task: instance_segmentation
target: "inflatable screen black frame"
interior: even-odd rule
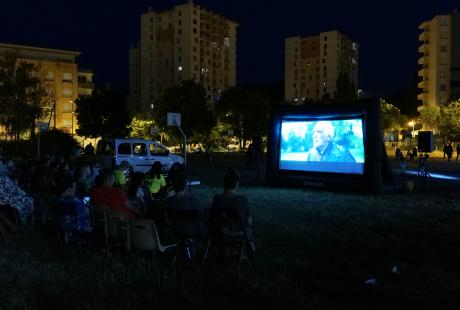
[[[283,105],[274,110],[271,117],[268,139],[268,149],[266,178],[267,184],[271,186],[304,187],[311,187],[329,190],[354,190],[364,192],[380,192],[382,187],[382,160],[386,159],[384,152],[380,127],[380,103],[377,98],[337,104],[308,104],[300,106]],[[295,170],[280,169],[281,137],[281,124],[282,120],[291,121],[309,121],[316,122],[322,120],[345,120],[348,119],[362,119],[362,125],[364,149],[364,165],[362,174]]]

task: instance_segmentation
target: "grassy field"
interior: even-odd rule
[[[248,179],[249,186],[242,185],[240,192],[249,196],[254,217],[254,231],[257,242],[257,263],[259,271],[257,285],[248,270],[238,282],[230,271],[225,271],[208,264],[200,271],[188,267],[181,286],[172,272],[164,282],[159,282],[157,272],[145,273],[142,261],[133,264],[131,280],[127,285],[117,276],[118,268],[98,270],[97,266],[98,256],[82,255],[70,249],[65,255],[59,254],[51,245],[44,232],[36,229],[18,233],[10,246],[0,248],[0,309],[45,309],[55,308],[78,309],[133,309],[154,308],[165,309],[181,307],[211,309],[277,309],[458,309],[460,305],[460,208],[456,194],[425,191],[409,194],[366,196],[351,194],[320,192],[296,189],[277,189],[258,186]],[[214,186],[204,185],[193,188],[193,192],[205,206],[210,204],[214,194],[220,192],[217,179]],[[223,160],[213,164],[209,174],[219,179],[225,165],[233,163]],[[365,287],[364,281],[375,278],[378,285]],[[395,265],[402,273],[396,274],[390,272]],[[205,176],[206,169],[197,164],[200,168]]]

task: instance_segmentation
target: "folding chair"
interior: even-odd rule
[[[211,208],[210,213],[210,228],[208,245],[210,249],[217,248],[219,258],[224,265],[227,265],[233,261],[237,263],[238,272],[236,277],[239,277],[242,263],[245,259],[249,259],[253,269],[254,273],[256,273],[255,254],[251,246],[251,242],[248,236],[247,229],[241,216],[235,209],[225,208]]]
[[[98,206],[91,209],[92,211],[92,217],[93,235],[95,239],[97,246],[101,245],[105,252],[108,247],[109,243],[108,224],[107,208],[102,207]]]
[[[168,221],[178,242],[178,256],[190,262],[195,262],[199,261],[197,250],[199,240],[205,242],[204,238],[206,235],[206,230],[199,210],[194,209],[182,210],[173,210],[168,208],[166,211]]]

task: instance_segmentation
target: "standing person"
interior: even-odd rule
[[[412,152],[412,158],[413,156],[412,160],[416,158],[417,158],[417,154],[418,152],[416,147],[413,147]]]
[[[94,151],[95,151],[93,146],[91,142],[84,148],[84,152],[86,156],[90,157],[94,156]]]
[[[448,144],[444,143],[443,148],[443,158],[446,158],[446,155],[447,145]]]
[[[252,142],[248,147],[248,148],[246,152],[247,161],[246,163],[246,167],[251,170],[254,168],[254,164],[253,162],[254,154],[253,156],[254,150],[254,146]]]
[[[263,153],[263,147],[261,138],[259,135],[255,135],[252,140],[253,140],[253,161],[257,174],[258,177],[260,177],[262,167]]]
[[[446,154],[448,158],[448,161],[449,163],[453,154],[453,146],[451,142],[449,141],[446,148]]]
[[[456,160],[457,161],[460,154],[460,144],[458,144],[456,148],[457,155]]]

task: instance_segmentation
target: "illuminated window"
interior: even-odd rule
[[[45,80],[50,81],[54,81],[55,75],[53,71],[46,71]]]
[[[72,97],[73,93],[72,88],[63,88],[62,91],[63,97],[67,97],[68,98]]]
[[[67,82],[71,82],[72,80],[72,73],[63,73],[63,81]]]
[[[182,71],[183,69],[183,67],[182,66],[178,66],[178,71]]]
[[[66,112],[67,113],[72,112],[72,103],[70,102],[66,102],[62,104],[62,112]]]
[[[72,126],[72,119],[67,119],[63,118],[62,121],[62,126],[66,128],[71,128]]]

